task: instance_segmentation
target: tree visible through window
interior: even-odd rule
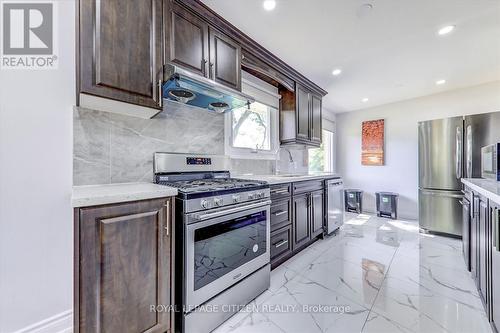
[[[272,109],[265,105],[254,101],[249,107],[243,107],[232,111],[232,146],[236,148],[247,148],[259,150],[271,150],[271,115]]]
[[[309,172],[333,172],[333,132],[325,130],[322,130],[322,143],[319,148],[309,149]]]

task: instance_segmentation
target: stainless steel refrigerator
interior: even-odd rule
[[[420,122],[418,126],[419,138],[419,219],[420,227],[430,232],[460,237],[462,233],[462,206],[460,202],[463,196],[461,178],[481,178],[481,147],[496,142],[500,142],[500,112],[482,114],[462,117],[456,117]]]

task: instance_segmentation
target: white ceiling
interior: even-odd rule
[[[276,0],[277,4],[273,11],[268,12],[263,9],[262,0],[202,0],[208,6],[283,60],[329,92],[324,101],[324,107],[335,112],[346,112],[492,81],[500,79],[500,0]],[[444,36],[437,36],[437,29],[450,24],[457,26],[451,34]],[[341,68],[343,73],[335,78],[331,73],[334,68]],[[360,10],[361,6],[368,3],[374,8],[367,12]],[[446,84],[438,86],[434,83],[440,79],[446,79]],[[366,104],[360,101],[366,97],[370,99]]]

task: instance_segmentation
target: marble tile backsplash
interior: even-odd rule
[[[154,152],[169,152],[219,154],[224,154],[224,116],[212,113],[200,109],[172,104],[166,110],[153,119],[141,119],[113,113],[96,111],[77,107],[74,110],[74,148],[73,181],[74,185],[85,185],[143,181],[151,181],[153,177],[153,164],[152,160]],[[276,162],[272,160],[257,160],[233,159],[231,163],[231,171],[236,174],[252,173],[257,174],[269,174],[274,172]],[[305,149],[301,147],[296,147],[291,150],[298,165],[303,168]],[[280,155],[280,165],[288,163],[288,153],[281,150]]]

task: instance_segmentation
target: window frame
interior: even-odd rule
[[[310,167],[311,166],[310,161],[310,150],[315,149],[320,149],[318,148],[312,148],[308,149],[308,161],[309,159],[308,168],[308,172],[326,172],[333,173],[335,168],[334,169],[335,161],[334,162],[335,154],[335,131],[328,129],[322,128],[322,145],[326,145],[327,141],[331,144],[328,150],[326,146],[323,146],[324,150],[323,163],[324,167],[323,170],[311,170]],[[324,132],[328,132],[331,140],[324,140]]]
[[[232,111],[225,113],[224,126],[225,154],[231,158],[252,159],[258,159],[275,160],[280,145],[279,140],[279,100],[281,96],[277,92],[277,88],[243,71],[242,84],[242,92],[251,96],[259,103],[267,106],[270,111],[270,124],[269,128],[270,134],[270,150],[234,147],[233,144],[233,132],[232,123],[233,115]],[[269,104],[273,99],[276,105]]]

